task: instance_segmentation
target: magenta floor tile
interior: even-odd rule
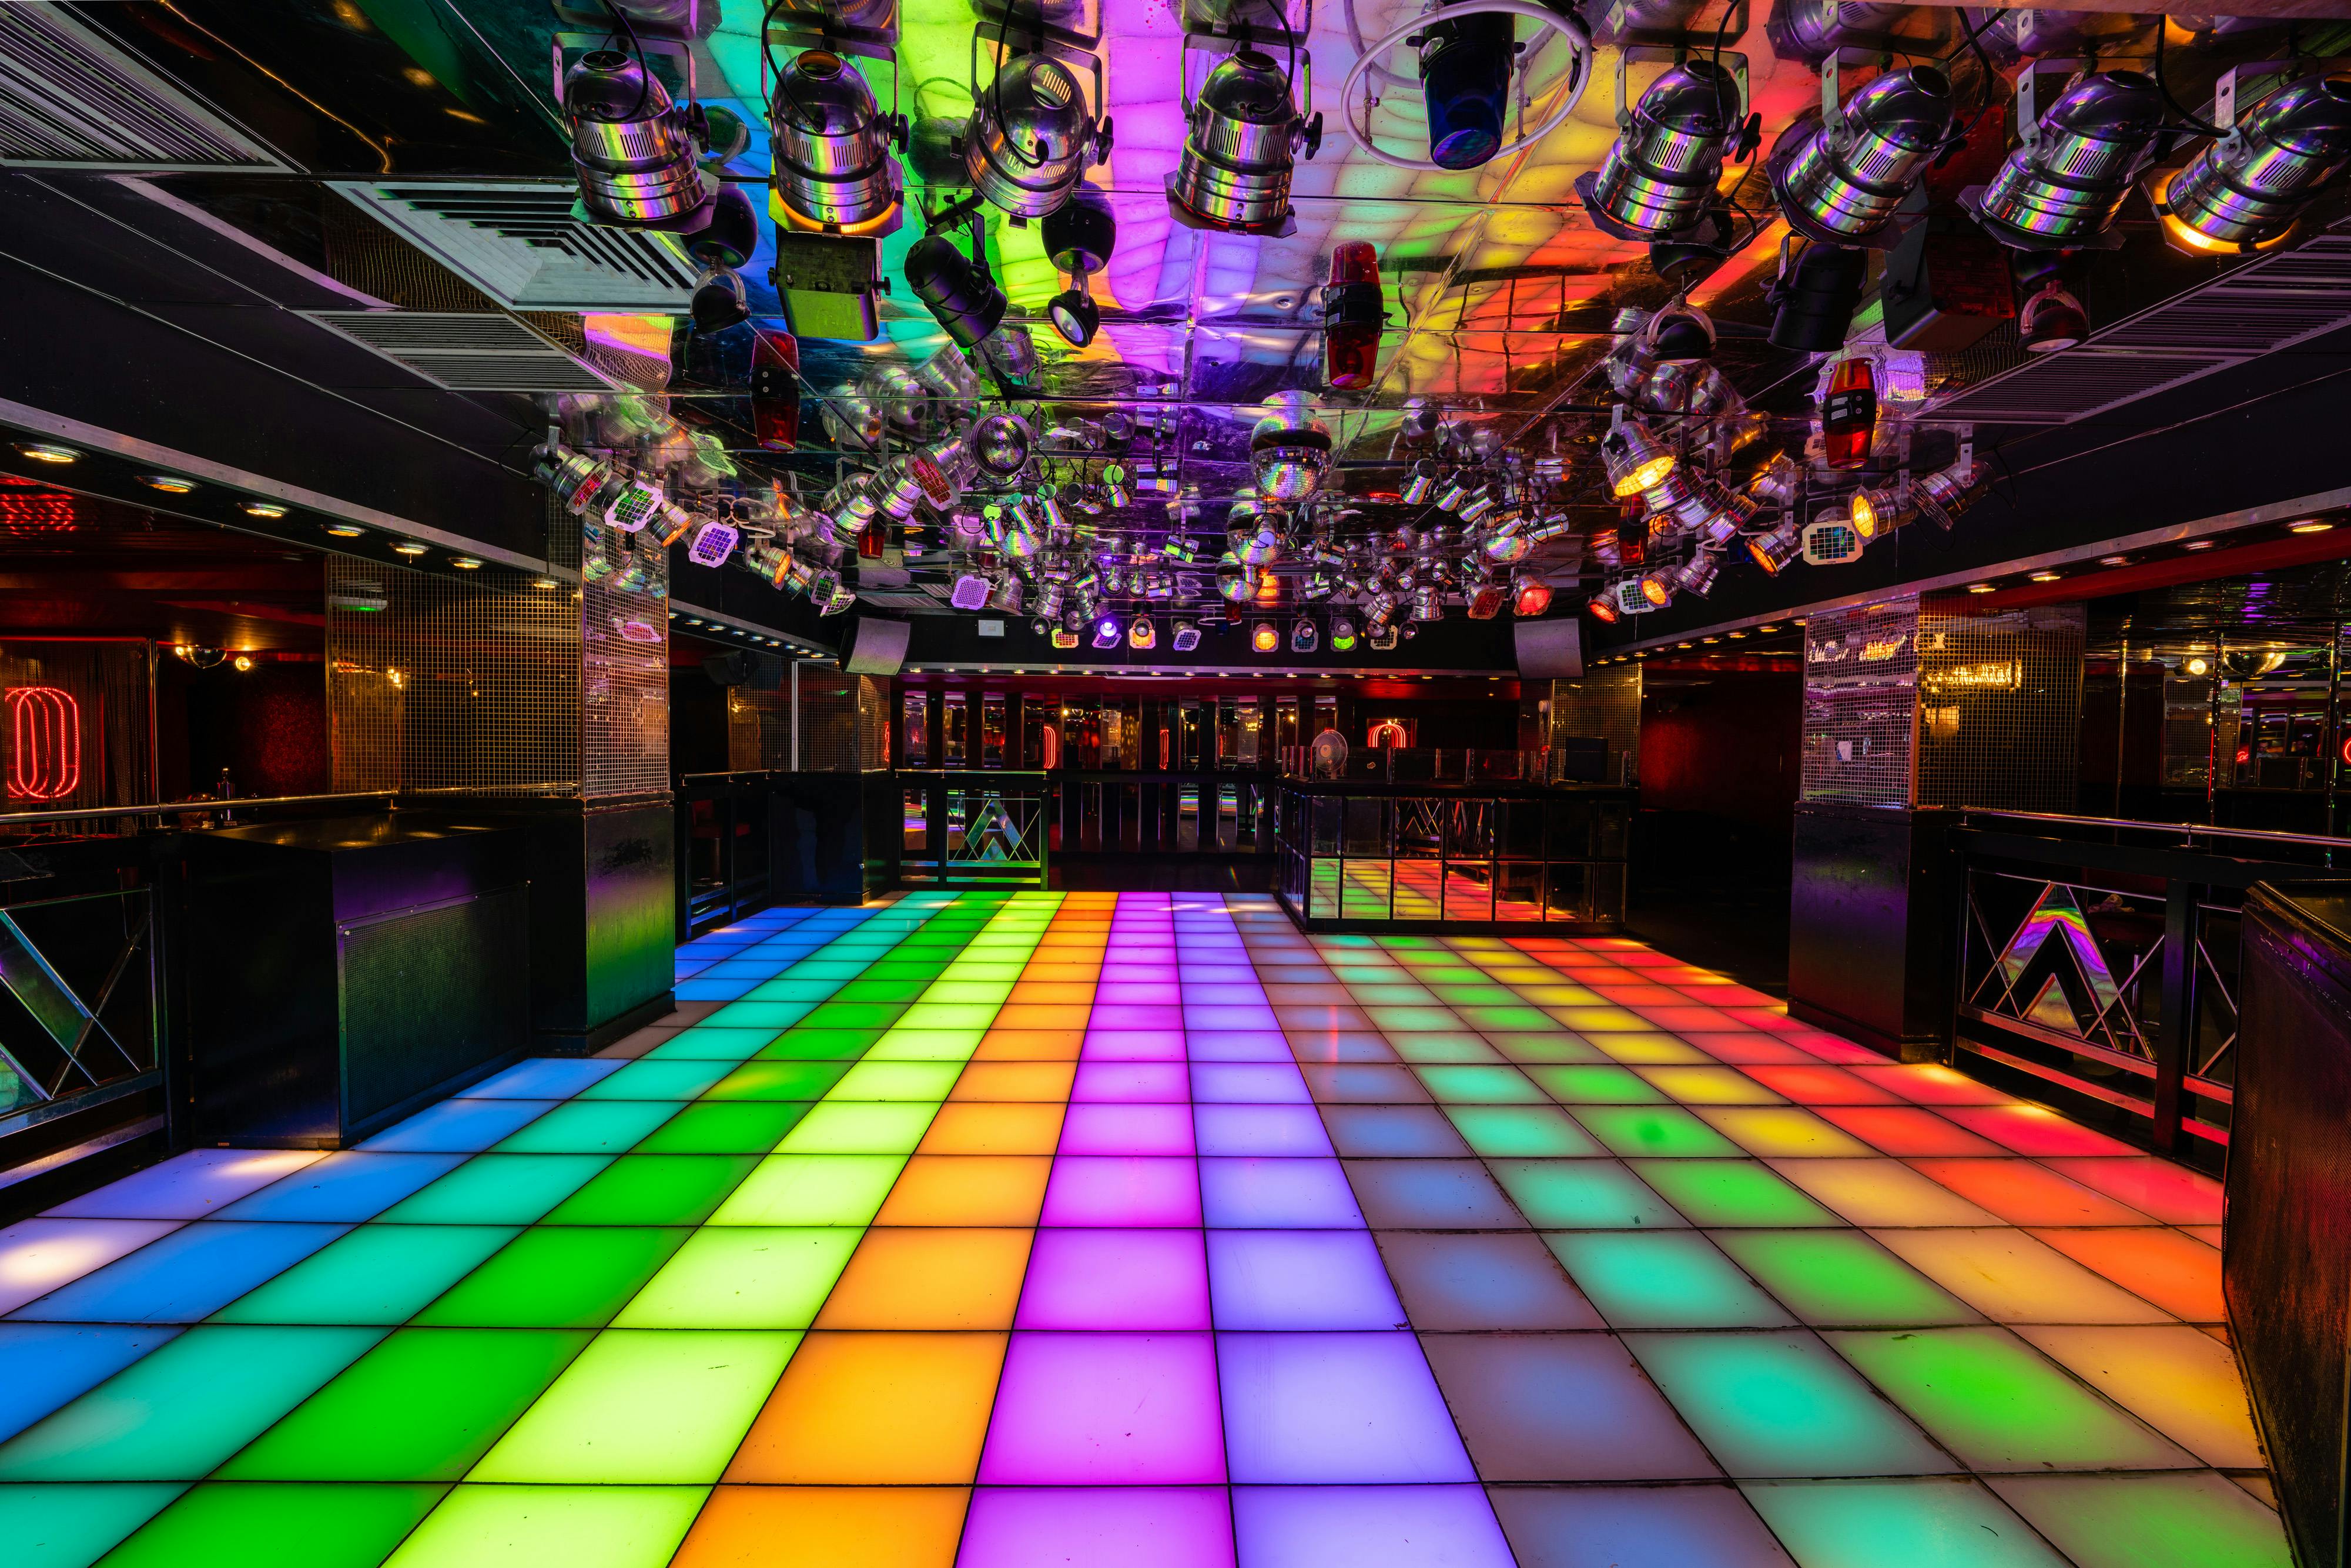
[[[1216,1230],[1207,1233],[1209,1272],[1217,1327],[1230,1330],[1389,1330],[1409,1327],[1371,1234],[1363,1230]]]
[[[1053,1333],[1019,1332],[1012,1334],[978,1475],[981,1484],[1121,1486],[1213,1484],[1225,1479],[1225,1459],[1217,1396],[1217,1353],[1207,1334]]]
[[[1235,1333],[1217,1335],[1228,1459],[1236,1483],[1294,1484],[1467,1481],[1477,1478],[1416,1339],[1407,1332],[1384,1333]]]
[[[1238,1157],[1201,1159],[1197,1166],[1202,1213],[1210,1227],[1242,1228],[1324,1228],[1359,1227],[1364,1222],[1342,1169],[1333,1160]]]
[[[1181,1007],[1176,1004],[1107,1004],[1097,1001],[1092,1009],[1089,1020],[1089,1035],[1128,1030],[1180,1030],[1183,1019]]]
[[[1321,1119],[1311,1105],[1208,1103],[1194,1107],[1197,1152],[1207,1156],[1329,1156],[1333,1151]]]
[[[1183,992],[1173,974],[1151,979],[1100,979],[1092,1000],[1098,1015],[1105,1006],[1181,1006]]]
[[[1234,1543],[1227,1494],[1222,1488],[1138,1488],[1001,1489],[982,1486],[974,1494],[956,1563],[959,1568],[1232,1568]]]
[[[1164,1028],[1135,1028],[1106,1027],[1100,1021],[1098,1009],[1095,1020],[1089,1028],[1081,1048],[1081,1061],[1184,1061],[1186,1056],[1184,1031],[1174,1022]]]
[[[1163,1103],[1072,1103],[1065,1113],[1058,1152],[1064,1155],[1188,1155],[1194,1153],[1191,1110],[1187,1105]]]
[[[1183,1103],[1190,1098],[1188,1075],[1184,1062],[1173,1061],[1081,1061],[1078,1067],[1071,1095],[1072,1102],[1156,1103]]]
[[[1040,1330],[1200,1330],[1211,1326],[1208,1277],[1201,1231],[1176,1228],[1092,1229],[1047,1228],[1037,1232],[1016,1321],[1019,1328]]]
[[[1200,1186],[1192,1159],[1166,1156],[1065,1156],[1055,1158],[1042,1207],[1040,1224],[1047,1226],[1117,1227],[1200,1226],[1201,1218]]]

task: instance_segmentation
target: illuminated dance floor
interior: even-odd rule
[[[195,1151],[0,1232],[0,1559],[16,1568],[792,1565],[796,1568],[2283,1568],[2288,1561],[2220,1319],[2216,1185],[1939,1067],[1901,1065],[1789,1019],[1767,998],[1625,939],[1301,936],[1265,897],[1076,894],[912,897],[860,910],[773,910],[680,950],[681,1028],[652,1030],[605,1059],[528,1061],[345,1153]]]

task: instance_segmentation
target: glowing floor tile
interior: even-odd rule
[[[1504,1229],[1523,1228],[1527,1222],[1482,1164],[1467,1160],[1365,1160],[1346,1162],[1346,1177],[1362,1207],[1364,1221],[1378,1229]]]
[[[764,1154],[769,1152],[810,1108],[808,1102],[738,1102],[690,1104],[634,1147],[634,1154]]]
[[[284,1417],[221,1469],[221,1478],[244,1480],[457,1481],[592,1338],[588,1331],[411,1329],[395,1332]]]
[[[964,1068],[948,1098],[951,1103],[1058,1103],[1068,1100],[1075,1069],[1070,1062],[1048,1061],[976,1061]]]
[[[1014,1335],[978,1474],[982,1483],[1002,1485],[1173,1485],[1211,1483],[1224,1479],[1226,1441],[1218,1424],[1217,1355],[1206,1334],[1052,1333],[1022,1332]]]
[[[957,1562],[959,1568],[1031,1568],[1049,1563],[1064,1568],[1233,1568],[1233,1531],[1226,1492],[1220,1488],[1151,1488],[1138,1487],[1044,1489],[981,1488],[974,1494]]]
[[[2007,1502],[2072,1558],[2077,1568],[2290,1568],[2292,1558],[2278,1517],[2226,1478],[2206,1471],[2175,1475],[2124,1476],[2022,1476],[1993,1479],[1991,1484]]]
[[[584,1100],[649,1101],[695,1099],[734,1071],[725,1061],[659,1060],[646,1058],[626,1063],[620,1071],[590,1085],[580,1097]]]
[[[2018,1104],[1995,1106],[1959,1105],[1945,1107],[1942,1113],[1953,1121],[2019,1154],[2035,1156],[2102,1156],[2133,1155],[2131,1146],[2075,1123],[2051,1109],[2038,1105]]]
[[[2147,1156],[2052,1159],[2046,1163],[2062,1174],[2166,1223],[2179,1225],[2217,1225],[2222,1221],[2221,1185],[2215,1178],[2168,1161]]]
[[[1052,1160],[1041,1155],[918,1155],[910,1160],[873,1219],[881,1226],[1034,1226],[1038,1221]]]
[[[1388,1040],[1400,1060],[1418,1065],[1450,1065],[1500,1064],[1508,1060],[1480,1035],[1465,1031],[1458,1033],[1423,1033],[1390,1034]],[[1515,1096],[1523,1098],[1523,1081],[1512,1087]]]
[[[977,1462],[1005,1354],[1006,1336],[1000,1333],[812,1332],[805,1337],[726,1469],[728,1481],[783,1484],[968,1484]]]
[[[1522,1568],[1793,1568],[1792,1563],[1740,1494],[1729,1486],[1685,1484],[1667,1487],[1516,1487],[1493,1490],[1494,1506]]]
[[[186,1332],[0,1446],[0,1481],[193,1479],[204,1476],[374,1344],[383,1334],[381,1329],[340,1327],[274,1328],[202,1326]]]
[[[463,1098],[566,1099],[579,1094],[624,1069],[622,1063],[590,1058],[534,1058],[524,1060],[458,1092]]]
[[[1718,1469],[1618,1341],[1605,1334],[1427,1335],[1424,1338],[1428,1358],[1482,1479],[1489,1482],[1712,1478]]]
[[[1527,1075],[1561,1103],[1573,1105],[1663,1103],[1668,1098],[1664,1092],[1632,1070],[1619,1065],[1542,1065],[1527,1068]]]
[[[817,1061],[755,1061],[739,1067],[706,1092],[711,1100],[815,1100],[823,1097],[850,1068],[846,1062]]]
[[[857,1061],[876,1049],[891,1030],[879,1028],[794,1027],[778,1037],[760,1042],[747,1054],[752,1067],[762,1070],[747,1074],[735,1085],[737,1090],[755,1090],[766,1083],[765,1068],[769,1063],[799,1063],[826,1067],[828,1063],[827,1080],[837,1072],[838,1064]],[[665,1054],[657,1050],[652,1056]]]
[[[916,1160],[937,1155],[1050,1155],[1057,1145],[1063,1119],[1063,1107],[1057,1103],[969,1104],[950,1103],[941,1108],[918,1147]]]
[[[1815,1107],[1816,1113],[1824,1120],[1884,1154],[1898,1156],[2005,1156],[2006,1151],[1924,1107],[1831,1104]]]
[[[185,1226],[16,1310],[11,1316],[19,1320],[134,1322],[191,1322],[201,1319],[336,1239],[349,1228],[340,1225],[209,1220]]]
[[[904,1155],[883,1154],[832,1154],[782,1153],[766,1157],[708,1218],[712,1225],[863,1225],[871,1221],[907,1162]]]
[[[950,1092],[963,1069],[960,1058],[951,1061],[890,1061],[868,1059],[851,1068],[827,1094],[828,1105],[842,1102],[924,1102],[935,1104]]]
[[[1908,1165],[1893,1159],[1815,1158],[1771,1160],[1771,1167],[1853,1224],[1865,1226],[1982,1226],[1996,1223],[1993,1216]]]
[[[1713,1328],[1786,1326],[1795,1321],[1705,1237],[1692,1231],[1638,1234],[1616,1231],[1548,1234],[1544,1239],[1583,1292],[1614,1328]]]
[[[455,1489],[387,1561],[386,1568],[507,1568],[517,1563],[560,1563],[565,1568],[657,1568],[669,1561],[704,1500],[707,1489],[697,1486],[515,1486],[466,1484]]]
[[[1322,1122],[1311,1105],[1211,1103],[1196,1105],[1193,1112],[1197,1153],[1210,1156],[1259,1155],[1305,1157],[1332,1155],[1334,1148]]]
[[[8,1366],[8,1377],[0,1383],[0,1440],[14,1435],[172,1339],[180,1330],[169,1327],[23,1323],[0,1325],[0,1364]]]
[[[618,1154],[638,1143],[681,1109],[678,1102],[573,1102],[559,1106],[497,1143],[497,1152],[523,1154]]]
[[[1878,1152],[1810,1111],[1795,1107],[1706,1107],[1697,1113],[1701,1119],[1750,1153],[1764,1158],[1870,1157]]]
[[[2189,1322],[2222,1322],[2227,1316],[2221,1291],[2220,1250],[2168,1228],[2035,1230],[2032,1232],[2053,1248],[2147,1301]]]
[[[1628,1227],[1680,1227],[1688,1223],[1652,1188],[1637,1178],[1626,1166],[1606,1159],[1551,1160],[1490,1160],[1489,1167],[1527,1222],[1544,1228],[1608,1228]]]
[[[256,1563],[302,1563],[319,1568],[373,1568],[441,1499],[446,1488],[437,1485],[304,1485],[209,1483],[192,1490],[106,1557],[110,1568],[224,1568]]]
[[[1482,1490],[1475,1486],[1314,1486],[1236,1489],[1233,1506],[1241,1562],[1249,1568],[1512,1568],[1510,1551]]]
[[[1776,1106],[1787,1104],[1784,1097],[1753,1077],[1729,1067],[1662,1066],[1636,1069],[1637,1075],[1672,1099],[1686,1105]]]
[[[723,1485],[714,1490],[673,1562],[678,1568],[950,1568],[965,1518],[968,1491],[963,1488],[789,1488]]]
[[[193,1218],[214,1213],[232,1203],[318,1161],[322,1155],[315,1150],[200,1149],[173,1157],[46,1211],[54,1218]],[[527,1113],[537,1114],[538,1104],[532,1102]]]
[[[658,1270],[689,1235],[684,1228],[536,1228],[528,1229],[417,1315],[417,1323],[479,1327],[598,1327],[610,1319]]]
[[[1932,1063],[1896,1065],[1888,1064],[1856,1066],[1849,1069],[1855,1076],[1917,1103],[1942,1105],[1991,1105],[2013,1103],[2011,1095],[1949,1067]]]
[[[1070,1329],[1169,1330],[1207,1329],[1211,1323],[1208,1280],[1202,1232],[1186,1229],[1108,1229],[1048,1228],[1038,1231],[1019,1309],[1019,1327],[1036,1330]]]
[[[1575,1119],[1613,1153],[1626,1157],[1644,1155],[1683,1158],[1737,1156],[1742,1150],[1691,1113],[1674,1105],[1626,1106],[1584,1105],[1574,1108]]]
[[[377,1218],[392,1224],[453,1225],[518,1225],[533,1223],[604,1169],[615,1156],[602,1154],[500,1155],[477,1155]]]
[[[353,1223],[370,1218],[451,1170],[464,1159],[463,1155],[378,1153],[347,1150],[331,1155],[219,1210],[223,1218]],[[5,1263],[0,1263],[0,1278],[5,1278]],[[6,1247],[5,1237],[0,1237],[0,1249]]]
[[[1704,1228],[1826,1226],[1838,1224],[1836,1217],[1761,1162],[1750,1160],[1659,1160],[1629,1161],[1632,1169],[1694,1225]]]
[[[1436,1107],[1427,1105],[1340,1105],[1324,1106],[1322,1113],[1338,1153],[1348,1157],[1384,1158],[1465,1157],[1472,1152],[1447,1117]]]
[[[2075,1226],[2109,1225],[2145,1226],[2151,1218],[2039,1163],[2012,1157],[1915,1159],[1910,1162],[1925,1176],[1977,1204],[2000,1219],[2016,1225]]]
[[[361,1226],[215,1312],[214,1321],[261,1323],[373,1323],[390,1325],[403,1322],[512,1239],[517,1228],[496,1226]]]
[[[1843,1229],[1787,1230],[1732,1229],[1712,1233],[1715,1244],[1803,1321],[1813,1326],[1917,1325],[1979,1322],[1979,1314],[1864,1235]]]
[[[1054,1161],[1040,1222],[1050,1226],[1123,1227],[1147,1226],[1197,1227],[1201,1222],[1199,1180],[1192,1160],[1169,1156],[1062,1156]]]
[[[1631,1333],[1624,1341],[1727,1472],[1735,1477],[1915,1475],[1948,1471],[1953,1463],[1821,1341],[1806,1332],[1753,1333]]]
[[[1397,1329],[1408,1326],[1370,1234],[1363,1230],[1212,1230],[1207,1236],[1216,1326],[1234,1330],[1332,1329]]]
[[[1961,1300],[1998,1322],[2052,1323],[2124,1323],[2168,1322],[2160,1309],[2116,1286],[2027,1234],[2004,1228],[1889,1229],[1874,1232],[1878,1240]]]
[[[1071,1101],[1130,1103],[1158,1103],[1182,1104],[1190,1099],[1186,1069],[1181,1061],[1087,1061],[1080,1062],[1071,1091]]]
[[[2208,1464],[2225,1469],[2257,1469],[2264,1463],[2252,1424],[2246,1395],[2233,1352],[2209,1333],[2185,1326],[2078,1327],[2022,1326],[2016,1332],[2107,1396]]]
[[[179,1228],[183,1221],[172,1219],[75,1219],[42,1217],[24,1220],[0,1230],[0,1312],[5,1312],[62,1287]]]
[[[1589,1157],[1604,1154],[1603,1147],[1563,1111],[1554,1106],[1447,1106],[1445,1114],[1476,1154],[1487,1157]]]
[[[759,1162],[754,1155],[631,1155],[621,1156],[545,1217],[547,1224],[626,1225],[699,1224]]]
[[[1217,1358],[1225,1414],[1226,1444],[1235,1483],[1432,1482],[1475,1479],[1474,1472],[1415,1336],[1408,1333],[1218,1334]]]
[[[25,1485],[0,1486],[0,1538],[9,1541],[14,1568],[85,1568],[186,1490],[184,1482],[146,1482],[142,1483]]]
[[[601,1334],[573,1361],[472,1471],[473,1480],[547,1483],[689,1483],[716,1481],[778,1379],[800,1336],[790,1332],[615,1330]]]
[[[2072,1568],[1979,1481],[1939,1479],[1748,1482],[1740,1489],[1802,1568],[1883,1568],[1896,1563],[1907,1568]]]
[[[1871,1333],[1833,1332],[1824,1337],[1941,1444],[1977,1471],[2057,1469],[2189,1469],[2195,1461],[2189,1455],[2070,1377],[2025,1342],[2003,1329],[1984,1326]]]
[[[908,1155],[919,1145],[938,1106],[935,1100],[909,1103],[856,1103],[828,1100],[814,1106],[776,1146],[778,1155]]]
[[[811,1323],[864,1232],[844,1226],[783,1228],[747,1227],[710,1227],[696,1230],[612,1319],[613,1327],[701,1329],[799,1329]]]
[[[879,1228],[869,1232],[854,1254],[816,1322],[823,1329],[1009,1329],[1019,1299],[1033,1232],[1024,1228]]]

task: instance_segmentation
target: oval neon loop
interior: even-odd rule
[[[61,800],[73,794],[80,783],[80,744],[78,704],[70,694],[50,685],[12,688],[5,694],[11,741],[6,787],[7,798],[19,800],[47,801]]]

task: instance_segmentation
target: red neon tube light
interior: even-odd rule
[[[5,792],[11,800],[56,801],[73,794],[79,785],[81,770],[78,705],[74,697],[59,688],[30,685],[8,690],[5,695],[12,742]]]

